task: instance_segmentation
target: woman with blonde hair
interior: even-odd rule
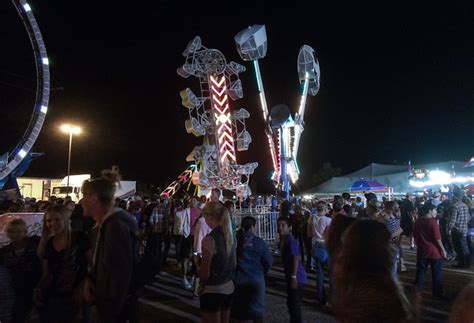
[[[201,285],[200,298],[200,303],[202,318],[203,322],[219,322],[224,323],[229,322],[230,312],[232,304],[234,289],[234,285],[232,280],[236,266],[236,246],[228,210],[221,204],[217,202],[208,202],[202,211],[207,225],[213,230],[202,240],[202,259],[199,268],[199,276]]]
[[[69,213],[64,205],[55,205],[48,208],[44,214],[42,235],[38,249],[38,256],[43,260],[43,272],[33,296],[34,302],[38,306],[42,322],[58,322],[71,321],[77,316],[82,304],[83,283],[87,273],[88,262],[91,258],[90,243],[82,232],[71,232]]]

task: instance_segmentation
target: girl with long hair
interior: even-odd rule
[[[265,301],[265,275],[271,267],[272,257],[267,245],[264,240],[256,236],[256,218],[247,216],[242,219],[240,227],[237,233],[237,266],[234,280],[235,286],[234,302],[232,306],[232,317],[243,322],[244,321],[263,322],[265,310],[264,299]]]
[[[88,261],[91,257],[91,247],[85,235],[79,232],[71,232],[69,213],[64,205],[55,205],[48,208],[44,214],[42,234],[38,249],[38,256],[43,260],[43,269],[42,276],[34,292],[33,298],[35,303],[39,308],[41,322],[59,322],[72,321],[77,315],[83,303],[83,285],[87,272]]]
[[[343,245],[335,264],[334,273],[337,282],[334,300],[335,304],[335,312],[338,322],[413,322],[416,318],[415,313],[397,280],[392,274],[393,259],[393,251],[390,244],[391,234],[385,224],[375,220],[364,219],[355,222],[348,228],[343,237]]]
[[[213,230],[202,240],[202,259],[199,268],[199,274],[201,286],[200,299],[200,304],[203,322],[220,322],[224,323],[229,322],[230,312],[234,291],[234,285],[232,280],[236,265],[236,256],[235,243],[229,214],[227,209],[221,204],[217,202],[208,202],[202,211],[207,225]]]

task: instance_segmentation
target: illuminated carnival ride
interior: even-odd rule
[[[180,92],[183,106],[188,109],[189,119],[184,122],[187,133],[203,138],[203,144],[195,147],[185,160],[195,163],[182,173],[162,194],[173,195],[181,185],[188,185],[193,184],[199,188],[198,194],[204,194],[213,188],[234,191],[238,197],[242,198],[251,194],[248,186],[249,178],[259,164],[255,162],[243,165],[237,164],[237,151],[247,150],[252,140],[250,133],[246,130],[245,121],[251,115],[245,108],[233,109],[230,103],[243,97],[243,89],[238,75],[245,71],[245,67],[233,61],[227,62],[225,57],[219,50],[206,48],[202,43],[200,37],[196,36],[187,46],[183,53],[186,62],[177,71],[178,75],[184,78],[195,77],[199,82],[199,93],[195,94],[189,87]]]
[[[33,112],[29,123],[21,139],[12,150],[0,155],[0,189],[4,188],[5,184],[11,179],[22,174],[28,166],[33,154],[30,152],[42,128],[48,108],[49,97],[50,93],[50,78],[49,63],[45,46],[38,24],[34,16],[30,5],[24,0],[11,0],[19,14],[23,22],[29,37],[32,46],[36,67],[36,77],[37,81],[35,101],[33,108]]]
[[[254,25],[239,32],[234,38],[238,53],[244,61],[251,61],[254,67],[260,99],[260,103],[266,125],[265,133],[267,137],[274,170],[272,178],[278,189],[287,193],[285,196],[289,197],[290,189],[290,179],[293,184],[297,182],[300,173],[297,161],[299,143],[304,127],[304,117],[307,98],[308,94],[314,96],[318,93],[320,85],[320,74],[319,61],[315,58],[313,48],[304,44],[299,51],[297,61],[297,68],[299,81],[302,86],[302,92],[298,111],[293,119],[287,106],[283,105],[276,105],[269,113],[259,64],[259,59],[266,57],[267,47],[267,38],[265,25]]]

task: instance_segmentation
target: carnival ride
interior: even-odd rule
[[[167,188],[164,192],[172,195],[176,190],[178,182],[187,183],[191,182],[199,188],[201,194],[214,188],[233,191],[242,199],[251,193],[248,184],[250,176],[259,164],[255,162],[242,165],[237,163],[237,151],[247,150],[252,140],[250,133],[246,129],[246,119],[250,118],[250,114],[246,109],[242,108],[235,110],[231,108],[231,100],[235,101],[243,97],[242,83],[239,78],[239,74],[245,71],[245,67],[233,61],[228,62],[220,50],[207,48],[203,45],[200,37],[196,36],[188,44],[183,53],[186,62],[177,69],[177,74],[183,78],[196,77],[199,82],[199,92],[197,96],[189,87],[180,92],[183,106],[188,109],[189,119],[185,121],[186,132],[197,137],[203,137],[203,144],[195,147],[185,159],[189,162],[194,162],[196,168],[188,169],[193,172],[189,181],[190,173],[185,171],[180,178]]]
[[[32,154],[30,152],[42,128],[48,108],[49,97],[50,93],[50,78],[49,63],[43,38],[30,6],[25,0],[11,0],[19,14],[23,22],[29,36],[32,47],[36,66],[36,76],[37,80],[36,93],[32,116],[26,129],[21,139],[12,150],[0,155],[0,189],[2,189],[7,181],[12,177],[16,177],[26,170],[25,162],[29,162]]]
[[[308,94],[314,96],[318,93],[320,85],[320,74],[319,61],[315,58],[313,48],[304,44],[299,51],[297,61],[297,68],[299,81],[302,85],[302,93],[298,111],[293,119],[287,106],[283,105],[277,105],[269,113],[259,65],[259,60],[266,56],[267,48],[267,38],[265,25],[254,25],[239,32],[234,38],[238,53],[244,61],[252,61],[257,81],[261,107],[266,125],[265,132],[267,137],[274,170],[272,178],[277,188],[285,192],[288,199],[290,190],[290,178],[292,183],[296,183],[300,173],[297,161],[299,143],[304,127],[304,117],[307,98]]]

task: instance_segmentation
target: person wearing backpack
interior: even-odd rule
[[[134,274],[136,270],[138,255],[138,227],[132,215],[125,210],[113,207],[116,184],[120,179],[118,172],[103,173],[102,177],[84,182],[82,189],[84,197],[82,203],[85,216],[92,216],[96,221],[98,229],[95,246],[93,252],[92,267],[88,281],[87,279],[84,295],[87,302],[94,303],[97,307],[99,322],[138,322],[138,302],[135,290]]]

